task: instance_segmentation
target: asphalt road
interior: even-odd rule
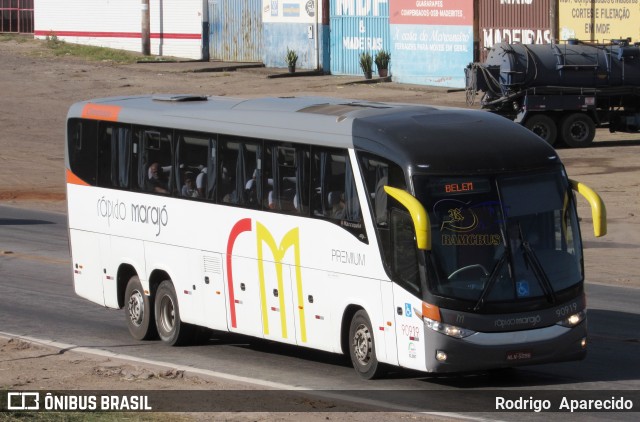
[[[640,289],[587,283],[590,347],[585,361],[534,366],[515,370],[457,376],[434,376],[403,370],[395,370],[382,380],[365,382],[358,379],[347,358],[216,331],[205,345],[177,348],[167,347],[156,342],[139,342],[132,339],[127,330],[123,311],[107,310],[76,296],[73,290],[65,215],[0,206],[0,332],[107,350],[125,355],[166,362],[315,390],[347,390],[354,394],[363,390],[381,390],[387,400],[393,402],[396,398],[386,392],[398,390],[407,391],[436,390],[476,391],[506,389],[528,395],[532,392],[559,390],[566,392],[582,390],[598,390],[607,398],[619,390],[634,390],[637,398],[640,384]],[[634,420],[633,414],[618,413],[607,417],[622,420]],[[581,415],[581,420],[600,420],[598,413]],[[521,413],[517,420],[527,420],[535,415]],[[563,417],[557,413],[553,419]]]

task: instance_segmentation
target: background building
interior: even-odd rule
[[[391,52],[390,72],[395,82],[454,87],[464,87],[464,69],[469,62],[483,60],[488,48],[499,42],[534,44],[549,43],[554,39],[565,40],[570,38],[597,41],[631,37],[635,41],[640,41],[640,0],[473,0],[141,0],[149,2],[150,54],[192,59],[261,62],[270,67],[286,67],[285,56],[288,47],[299,55],[297,66],[301,69],[319,69],[335,74],[360,75],[359,54],[367,50],[373,55],[381,49]],[[141,52],[143,11],[139,0],[0,0],[1,32],[33,32],[38,39],[53,35],[68,42],[108,47]]]

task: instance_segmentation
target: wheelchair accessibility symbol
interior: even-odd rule
[[[529,283],[526,281],[520,281],[516,283],[517,293],[518,297],[528,297],[530,294]]]
[[[405,303],[405,316],[408,317],[412,317],[412,305],[409,303]]]

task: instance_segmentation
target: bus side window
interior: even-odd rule
[[[99,135],[98,160],[99,158],[98,173],[98,185],[102,187],[107,187],[125,189],[129,188],[130,184],[131,167],[133,162],[132,157],[132,133],[131,128],[127,125],[117,125],[105,122],[100,122],[98,131]]]
[[[176,156],[177,154],[178,169],[177,178],[178,196],[185,198],[190,198],[212,200],[215,189],[216,174],[215,159],[215,135],[188,133],[181,133],[177,135],[178,142]]]
[[[234,137],[221,137],[219,145],[219,181],[218,202],[234,204],[252,208],[259,208],[261,195],[261,142],[257,140]]]
[[[96,185],[97,135],[97,121],[93,120],[71,119],[68,124],[68,153],[70,165],[70,170],[79,178],[90,185]]]
[[[157,130],[148,128],[142,130],[142,147],[138,158],[139,162],[139,172],[141,172],[141,176],[139,180],[142,190],[151,193],[157,193],[167,195],[171,193],[174,189],[176,176],[175,176],[173,160],[172,136],[170,131],[166,130]]]
[[[392,250],[392,255],[391,266],[395,281],[401,285],[414,293],[420,293],[420,279],[418,265],[418,259],[413,222],[409,213],[400,210],[394,207],[390,211]]]
[[[397,277],[398,268],[407,268],[407,265],[400,265],[403,257],[398,255],[398,242],[404,235],[396,230],[405,226],[400,224],[401,218],[392,214],[397,211],[390,213],[390,206],[402,207],[389,198],[383,187],[387,185],[401,189],[406,190],[406,183],[403,171],[400,166],[384,158],[371,154],[358,152],[359,160],[369,200],[377,228],[385,263],[392,277]]]
[[[386,184],[406,191],[406,184],[403,171],[398,165],[384,158],[379,157],[372,154],[360,153],[359,157],[361,168],[369,198],[374,212],[375,222],[378,227],[388,227],[389,223],[388,219],[387,204],[387,195],[383,188]]]
[[[314,216],[329,219],[352,233],[362,241],[367,242],[366,234],[362,218],[362,214],[351,162],[346,150],[342,150],[323,148],[313,148],[312,156],[311,183],[311,206]]]
[[[274,143],[266,146],[265,150],[263,192],[266,192],[265,209],[269,209],[289,213],[304,215],[308,214],[309,168],[309,147],[305,145],[281,144]]]

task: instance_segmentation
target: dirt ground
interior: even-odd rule
[[[96,391],[109,391],[115,395],[119,389],[125,394],[144,394],[144,391],[187,390],[210,391],[212,396],[226,390],[232,398],[237,391],[260,390],[252,399],[260,401],[265,389],[253,385],[205,376],[196,376],[179,370],[146,364],[142,365],[115,358],[91,356],[18,339],[0,337],[0,392],[33,391],[42,391],[46,392],[72,389],[89,392]],[[126,413],[125,420],[160,420],[176,421],[199,420],[254,421],[297,421],[301,419],[313,422],[320,421],[343,420],[348,413],[349,420],[367,422],[389,420],[389,415],[382,412],[364,412],[364,405],[351,404],[294,393],[279,393],[278,397],[288,411],[275,413],[253,412],[152,413]],[[431,421],[436,419],[432,416],[393,412],[393,420],[412,420]],[[13,414],[0,412],[0,421],[19,419],[31,419],[29,413]],[[264,397],[265,403],[253,403],[257,407],[274,407],[273,396]],[[62,413],[52,416],[53,420],[67,420]],[[78,417],[70,420],[82,420],[81,414],[77,413]],[[122,415],[112,420],[121,420]],[[239,399],[245,397],[238,393]]]
[[[187,93],[244,97],[265,96],[316,95],[382,101],[392,101],[465,107],[465,92],[451,92],[441,89],[391,83],[367,84],[348,84],[363,79],[358,77],[324,76],[267,79],[266,74],[284,71],[275,69],[244,69],[236,71],[196,73],[188,71],[212,65],[199,63],[119,65],[107,62],[89,62],[71,57],[54,58],[41,42],[30,40],[0,41],[0,204],[65,212],[63,149],[66,113],[72,103],[86,99],[118,95],[161,93]],[[589,185],[601,194],[607,205],[610,234],[596,240],[590,227],[591,215],[587,203],[582,201],[579,208],[585,245],[585,269],[588,282],[640,287],[640,135],[614,134],[599,130],[593,147],[585,149],[558,149],[570,176]],[[52,389],[64,387],[110,389],[213,389],[256,388],[249,385],[238,386],[226,381],[193,377],[164,368],[153,368],[75,353],[60,353],[54,349],[16,339],[0,339],[0,389]],[[274,420],[273,415],[248,414],[244,415],[215,415],[226,419],[241,420]],[[307,414],[304,419],[330,420],[339,418],[334,414]],[[381,414],[372,418],[363,413],[350,416],[354,420],[383,420]],[[275,420],[297,420],[300,415],[279,414]]]

